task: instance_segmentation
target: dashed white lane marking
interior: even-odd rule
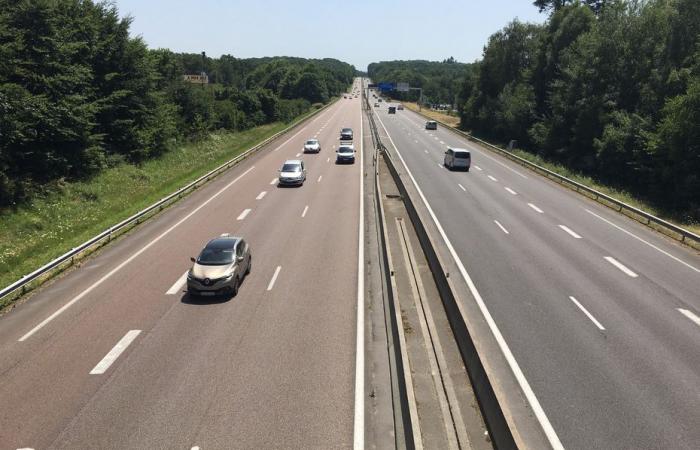
[[[414,140],[416,144],[417,142],[418,144],[418,140]]]
[[[499,181],[494,177],[490,175],[488,175],[488,178],[495,182]]]
[[[542,210],[538,207],[535,205],[531,203],[528,203],[529,208],[530,207],[537,212],[541,214],[542,212],[543,214],[543,210]]]
[[[267,291],[271,291],[274,286],[275,283],[281,269],[281,266],[277,266],[273,275],[267,287]]]
[[[580,303],[577,299],[572,296],[569,296],[570,300],[578,306],[586,315],[599,329],[604,331],[605,329],[599,321]]]
[[[320,183],[323,177],[324,176],[320,175],[317,180],[318,183]]]
[[[477,170],[481,171],[483,170],[482,168],[476,165],[474,166]]]
[[[24,448],[19,448],[16,450],[35,450],[32,448],[26,447]]]
[[[503,188],[508,192],[513,195],[517,195],[517,192],[516,192],[510,188],[508,187]]]
[[[256,198],[256,200],[260,200],[264,198],[267,192],[268,191],[264,191],[260,192]]]
[[[438,167],[443,168],[444,167],[443,164],[439,163],[436,163]]]
[[[428,150],[424,150],[424,151],[427,155],[429,153]]]
[[[440,144],[445,145],[445,142],[441,140],[440,139]]]
[[[566,226],[561,224],[559,225],[558,225],[561,229],[576,239],[581,239],[582,237]]]
[[[328,157],[327,160],[327,162],[330,162],[330,157]]]
[[[92,375],[104,374],[116,360],[126,349],[141,332],[141,330],[129,330],[126,334],[89,373]]]
[[[186,281],[189,270],[182,275],[177,280],[166,293],[166,295],[174,295],[178,293],[182,288],[184,285]]]
[[[192,450],[200,450],[200,447],[199,446],[195,446],[190,449]]]
[[[244,220],[247,215],[251,212],[251,209],[246,209],[241,212],[241,213],[237,218],[238,221]]]
[[[269,184],[272,185],[276,184],[278,182],[278,178],[276,177],[277,178],[273,178]]]
[[[301,215],[302,218],[304,218],[309,208],[307,204],[304,209]]]
[[[466,191],[466,188],[462,185],[458,183],[458,186],[464,191]]]
[[[37,325],[18,340],[19,342],[23,342],[73,305],[124,267],[172,231],[199,211],[238,181],[254,169],[256,166],[252,166],[214,194],[188,214],[144,246],[102,277]]]
[[[297,156],[297,158],[301,156],[301,153],[297,153],[295,156],[296,158]]]
[[[593,212],[589,210],[584,208],[588,213],[596,217],[612,226],[629,235],[651,247],[665,255],[693,270],[696,272],[700,272],[700,268],[697,268],[674,256],[654,245],[619,226],[615,224]]]
[[[692,312],[688,310],[681,308],[677,308],[678,311],[692,321],[697,325],[700,326],[700,317],[699,317]]]
[[[436,136],[434,136],[435,141],[436,140],[438,140],[440,139]]]
[[[509,234],[508,230],[501,224],[496,220],[494,220],[494,221],[499,228],[506,234]]]
[[[604,259],[610,263],[629,276],[635,278],[639,276],[634,272],[612,257],[609,256],[605,256]]]

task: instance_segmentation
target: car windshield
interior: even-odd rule
[[[455,152],[455,158],[462,159],[468,159],[470,156],[471,155],[467,152]]]
[[[351,153],[353,152],[353,148],[349,147],[339,147],[338,152],[341,153]]]
[[[299,164],[284,164],[281,170],[283,172],[300,172],[301,168]]]
[[[344,133],[351,133],[352,131],[351,129],[347,128],[346,128],[341,131]]]
[[[233,247],[227,248],[205,247],[197,259],[197,263],[203,265],[226,265],[232,263],[234,259],[234,251]]]
[[[308,140],[306,143],[306,145],[316,145],[317,143],[317,141],[315,140]]]

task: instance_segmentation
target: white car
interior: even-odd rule
[[[336,160],[336,164],[345,163],[349,163],[353,164],[355,161],[355,150],[353,145],[341,145],[337,150]]]
[[[321,146],[318,140],[316,139],[310,139],[305,142],[304,147],[304,153],[319,153],[321,150]]]
[[[286,160],[279,172],[278,182],[280,186],[289,185],[302,185],[306,179],[306,169],[302,160]]]

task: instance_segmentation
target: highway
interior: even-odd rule
[[[407,168],[445,233],[440,242],[450,242],[511,351],[543,411],[542,423],[549,421],[555,433],[550,442],[572,449],[614,448],[655,449],[698,449],[700,433],[700,255],[610,210],[479,147],[445,129],[424,130],[425,119],[406,109],[388,115],[386,102],[374,109],[385,145],[400,155],[399,166]],[[470,149],[473,161],[470,172],[450,172],[442,166],[444,151],[450,146]]]
[[[30,448],[153,448],[344,448],[353,447],[357,382],[362,400],[362,379],[356,373],[357,349],[358,303],[362,298],[362,277],[358,280],[362,252],[361,175],[361,99],[341,100],[148,222],[40,290],[0,319],[0,449]],[[252,270],[234,299],[192,299],[185,292],[184,279],[194,257],[209,240],[224,233],[245,237],[252,248]],[[277,188],[275,179],[284,160],[303,157],[309,173],[306,183],[300,188]],[[341,126],[354,128],[358,160],[354,165],[336,165],[334,152]],[[317,136],[324,149],[318,154],[300,155],[305,139]]]

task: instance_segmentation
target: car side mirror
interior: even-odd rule
[[[448,152],[446,151],[443,153],[448,154]]]
[[[190,257],[190,261],[192,262],[196,262],[196,259],[194,257]]]

